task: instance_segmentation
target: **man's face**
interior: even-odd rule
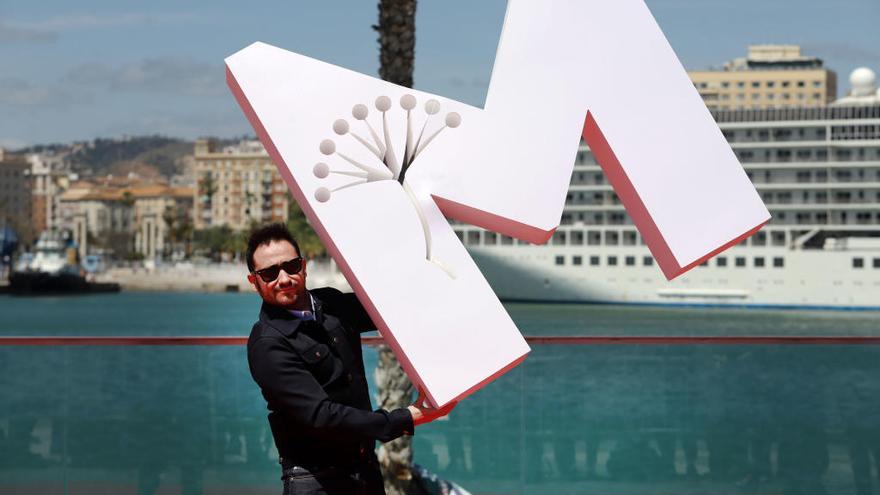
[[[306,310],[312,308],[306,290],[306,264],[304,259],[299,273],[287,273],[282,269],[275,280],[265,283],[260,276],[250,273],[248,279],[266,303],[290,309]],[[267,244],[259,246],[253,254],[254,272],[296,258],[299,254],[292,244],[284,240],[275,240]]]

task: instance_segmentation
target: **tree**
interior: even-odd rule
[[[288,228],[296,240],[300,248],[302,256],[312,259],[326,255],[326,250],[320,239],[311,226],[301,209],[295,201],[289,201],[288,205],[288,219],[287,224]]]
[[[186,210],[175,204],[168,204],[163,211],[162,218],[167,228],[168,242],[165,247],[166,251],[165,255],[168,255],[183,248],[183,252],[188,256],[191,249],[190,245],[193,233],[193,227],[190,216]]]
[[[414,66],[416,0],[380,0],[378,6],[378,24],[372,27],[378,34],[378,40],[380,47],[380,64],[379,75],[384,80],[407,87],[412,87]],[[380,407],[391,410],[408,406],[413,400],[413,387],[390,348],[386,344],[378,347],[379,361],[375,374],[378,391],[378,401]],[[379,458],[388,495],[401,495],[408,492],[412,477],[412,437],[405,436],[380,446]]]
[[[221,261],[223,253],[234,253],[236,248],[240,247],[240,243],[236,238],[242,235],[235,232],[226,224],[222,225],[194,231],[193,239],[196,246],[199,250],[205,252],[209,257],[215,261]]]
[[[203,193],[198,199],[202,204],[202,210],[200,214],[203,220],[211,215],[212,211],[212,203],[214,194],[218,191],[218,186],[211,172],[206,172],[199,181],[199,190]],[[212,221],[207,221],[206,224],[211,225]],[[209,214],[206,217],[205,213]]]

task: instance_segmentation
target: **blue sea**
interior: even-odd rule
[[[877,465],[880,456],[880,348],[870,345],[700,345],[536,345],[526,362],[464,401],[445,419],[420,428],[414,438],[415,462],[476,494],[675,493],[878,493]],[[0,347],[0,494],[280,493],[279,473],[262,397],[249,375],[242,346]],[[27,298],[0,296],[0,336],[140,335],[167,336],[247,335],[258,314],[259,299],[253,294],[135,293]],[[880,336],[880,314],[871,312],[791,311],[572,305],[508,304],[506,308],[525,335],[692,336],[751,335],[798,336]],[[366,350],[366,367],[375,368],[375,350]]]

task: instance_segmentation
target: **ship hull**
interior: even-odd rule
[[[512,246],[468,249],[501,301],[513,302],[624,304],[645,305],[880,310],[880,269],[873,267],[880,257],[880,252],[858,252],[815,250],[793,250],[782,248],[734,248],[719,256],[726,259],[725,266],[718,266],[718,257],[674,280],[668,282],[655,264],[645,264],[651,253],[643,246],[607,248],[598,246],[588,248],[541,246]],[[745,259],[746,266],[736,266],[737,258]],[[755,259],[763,259],[762,266],[755,267]],[[590,265],[591,259],[596,257],[600,264]],[[859,268],[853,258],[863,259]],[[580,266],[572,263],[576,257],[580,258]],[[616,265],[609,265],[609,258],[615,258]]]
[[[121,289],[117,283],[94,283],[86,281],[84,277],[74,274],[65,273],[59,274],[51,274],[43,272],[14,272],[9,279],[8,292],[19,295],[62,294],[72,294],[106,292],[117,292]]]

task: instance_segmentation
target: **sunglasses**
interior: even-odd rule
[[[254,271],[253,273],[259,276],[265,283],[269,283],[277,279],[279,274],[282,269],[289,275],[293,275],[301,271],[303,264],[303,257],[298,257],[287,261]]]

